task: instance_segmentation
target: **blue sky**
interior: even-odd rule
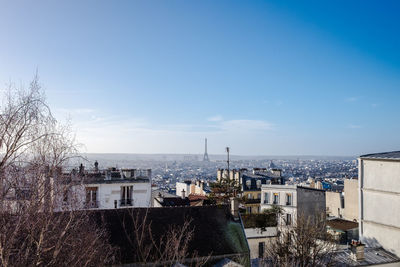
[[[0,1],[0,86],[4,88],[11,82],[18,84],[28,84],[37,69],[52,110],[61,122],[69,116],[78,141],[84,144],[87,152],[162,153],[202,153],[204,136],[209,139],[209,153],[222,154],[225,146],[230,146],[233,154],[250,155],[356,155],[372,152],[399,150],[400,75],[400,4],[394,1],[217,1],[5,1]]]

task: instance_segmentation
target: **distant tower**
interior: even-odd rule
[[[205,138],[205,152],[203,157],[203,161],[205,161],[209,162],[209,157],[207,151],[207,138]]]

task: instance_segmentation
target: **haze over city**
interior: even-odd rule
[[[337,1],[330,3],[314,1],[305,7],[294,1],[198,1],[121,1],[117,3],[109,1],[31,1],[7,1],[0,4],[0,84],[3,89],[9,84],[27,85],[37,71],[54,115],[61,121],[69,118],[78,141],[84,145],[84,153],[184,153],[201,154],[204,150],[204,137],[208,138],[208,154],[223,154],[227,145],[235,155],[329,155],[356,156],[371,152],[397,150],[400,146],[398,135],[400,69],[398,3],[390,0],[379,6],[369,1]]]

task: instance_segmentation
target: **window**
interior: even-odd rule
[[[251,214],[251,207],[246,207],[246,212],[247,214]]]
[[[253,199],[253,196],[250,192],[247,196],[248,199]]]
[[[273,196],[273,204],[277,204],[275,205],[279,204],[279,194],[278,193],[274,193]]]
[[[292,205],[292,194],[288,194],[290,193],[286,194],[286,205],[288,206]]]
[[[97,206],[97,187],[87,187],[86,190],[86,203],[89,208],[96,208]]]
[[[247,188],[251,188],[251,180],[246,180],[246,184]]]
[[[69,198],[69,189],[67,188],[66,187],[63,191],[63,202],[66,203],[68,202]]]
[[[121,189],[121,197],[120,206],[131,206],[132,204],[132,196],[133,186],[122,186]]]
[[[258,255],[259,253],[258,257],[260,258],[263,258],[264,256],[265,246],[265,242],[259,242],[259,251]]]
[[[344,197],[343,195],[340,196],[341,208],[344,209],[345,208],[345,204]]]
[[[286,225],[291,225],[292,223],[292,219],[291,214],[287,213],[289,214],[286,214]]]
[[[264,194],[264,203],[267,204],[269,203],[269,193],[268,192]]]
[[[261,180],[257,180],[256,183],[257,189],[260,189],[261,187]]]
[[[261,199],[261,193],[258,193],[257,195],[257,199]]]

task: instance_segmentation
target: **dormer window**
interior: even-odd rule
[[[247,180],[246,183],[246,185],[249,189],[251,186],[251,180]]]
[[[260,189],[261,187],[261,180],[257,180],[256,183],[257,189]]]

